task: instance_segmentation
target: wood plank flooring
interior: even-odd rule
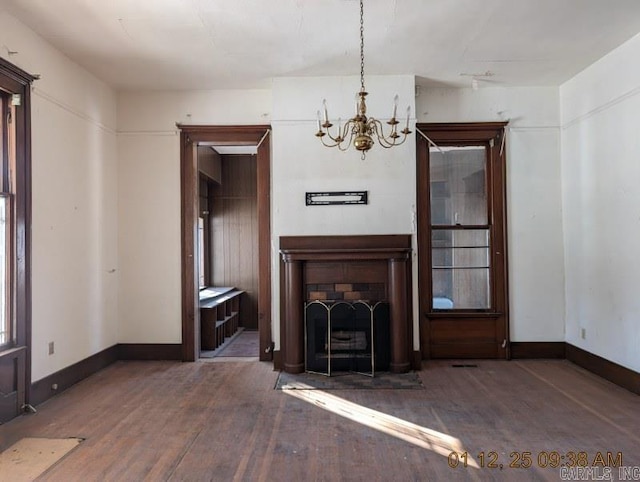
[[[559,452],[568,463],[569,452],[585,452],[591,464],[598,453],[622,454],[622,465],[640,467],[640,398],[563,360],[475,361],[477,368],[452,368],[452,361],[427,361],[420,373],[425,390],[391,390],[281,391],[273,389],[278,375],[267,362],[241,363],[118,362],[38,407],[38,413],[20,417],[0,427],[1,451],[23,437],[84,437],[81,445],[38,479],[45,481],[313,481],[364,480],[368,481],[483,480],[560,480],[560,468],[541,467],[537,456],[542,452]],[[452,450],[469,453],[469,467],[449,468],[447,455]],[[512,453],[532,452],[531,468],[508,468]],[[495,452],[504,469],[488,468],[491,452]],[[612,468],[615,481],[619,468]],[[485,468],[480,466],[483,452]]]

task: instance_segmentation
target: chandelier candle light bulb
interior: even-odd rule
[[[386,123],[391,126],[390,134],[384,135],[383,124],[378,120],[372,117],[366,118],[366,103],[365,99],[367,95],[364,82],[364,33],[363,10],[363,0],[360,0],[360,91],[355,94],[355,116],[342,125],[341,119],[339,119],[336,134],[331,134],[330,129],[333,125],[329,121],[326,99],[323,99],[322,106],[324,117],[324,122],[320,123],[320,111],[318,111],[318,130],[315,134],[326,147],[338,147],[341,151],[345,151],[352,145],[361,152],[362,159],[364,159],[367,151],[374,145],[374,137],[382,147],[389,148],[403,144],[411,133],[409,129],[410,113],[410,106],[407,107],[407,121],[404,129],[398,135],[397,128],[398,121],[396,119],[399,96],[395,95],[393,101],[393,111],[391,119]],[[325,141],[324,136],[327,136],[330,142]]]

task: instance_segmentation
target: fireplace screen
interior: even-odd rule
[[[376,371],[386,371],[389,367],[390,340],[389,325],[389,306],[387,302],[378,302],[372,305],[363,301],[348,302],[344,301],[330,302],[316,300],[305,304],[305,371],[331,376],[332,372],[348,371],[360,373],[373,377]]]

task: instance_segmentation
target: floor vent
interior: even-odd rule
[[[479,366],[476,364],[452,364],[451,366],[455,368],[476,368]]]

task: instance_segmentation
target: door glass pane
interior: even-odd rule
[[[490,264],[489,229],[433,229],[432,234],[432,292],[434,309],[491,309],[490,274]]]
[[[7,211],[8,197],[4,196],[0,196],[0,345],[6,344],[10,341],[9,318],[7,315],[8,311],[8,300],[7,271],[8,240],[7,233],[7,221],[6,217]]]
[[[205,281],[205,234],[204,230],[205,226],[204,219],[205,218],[199,217],[198,222],[198,264],[199,270],[198,274],[199,282],[199,288],[201,289],[206,286]]]
[[[431,225],[488,225],[488,212],[486,182],[486,155],[484,146],[458,146],[452,147],[430,148],[430,185],[431,207]]]

